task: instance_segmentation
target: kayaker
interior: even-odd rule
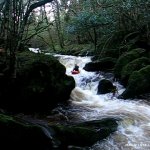
[[[74,71],[79,71],[79,67],[76,63],[73,70]]]

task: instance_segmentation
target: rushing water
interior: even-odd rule
[[[117,99],[116,97],[112,97],[112,93],[106,94],[97,95],[97,89],[98,83],[102,78],[106,78],[112,80],[112,74],[106,74],[99,72],[88,72],[82,69],[86,63],[91,61],[90,57],[77,57],[71,56],[55,55],[59,60],[66,68],[66,74],[73,76],[76,82],[76,88],[72,91],[70,100],[73,107],[68,111],[75,115],[80,119],[88,121],[89,120],[102,119],[100,118],[108,117],[121,118],[121,121],[118,122],[119,126],[117,131],[105,140],[102,142],[98,142],[88,149],[92,150],[150,150],[150,106],[142,101],[128,100]],[[75,64],[78,64],[80,68],[80,74],[74,75],[71,74],[71,70],[72,70]],[[117,81],[112,83],[117,86],[119,94],[120,94],[125,90]]]

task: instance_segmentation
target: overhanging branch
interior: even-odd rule
[[[26,12],[24,18],[24,24],[26,24],[29,16],[32,11],[33,10],[38,7],[42,6],[48,3],[54,1],[52,0],[44,0],[37,2],[31,5],[27,11]]]

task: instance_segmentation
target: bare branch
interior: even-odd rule
[[[26,24],[29,16],[32,11],[33,10],[38,7],[42,6],[48,3],[54,1],[52,0],[44,0],[37,2],[31,5],[27,11],[26,12],[24,18],[24,24]]]

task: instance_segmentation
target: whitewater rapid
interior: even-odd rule
[[[61,63],[66,67],[66,74],[74,77],[76,84],[76,88],[72,92],[70,98],[71,103],[77,107],[83,106],[79,112],[75,112],[79,118],[87,121],[92,120],[99,119],[107,117],[119,118],[122,120],[117,123],[119,124],[118,129],[115,133],[102,142],[97,142],[96,144],[89,148],[89,150],[146,150],[150,150],[150,106],[145,103],[141,100],[132,100],[128,99],[128,100],[119,99],[116,97],[112,97],[112,93],[97,95],[97,89],[98,83],[101,79],[106,78],[112,81],[112,75],[108,74],[105,74],[101,72],[88,72],[83,69],[86,63],[91,61],[91,57],[80,57],[61,55],[56,55]],[[74,75],[71,74],[71,70],[72,70],[75,64],[78,64],[80,69],[80,74]],[[112,83],[117,86],[119,94],[121,94],[125,90],[117,81]]]

